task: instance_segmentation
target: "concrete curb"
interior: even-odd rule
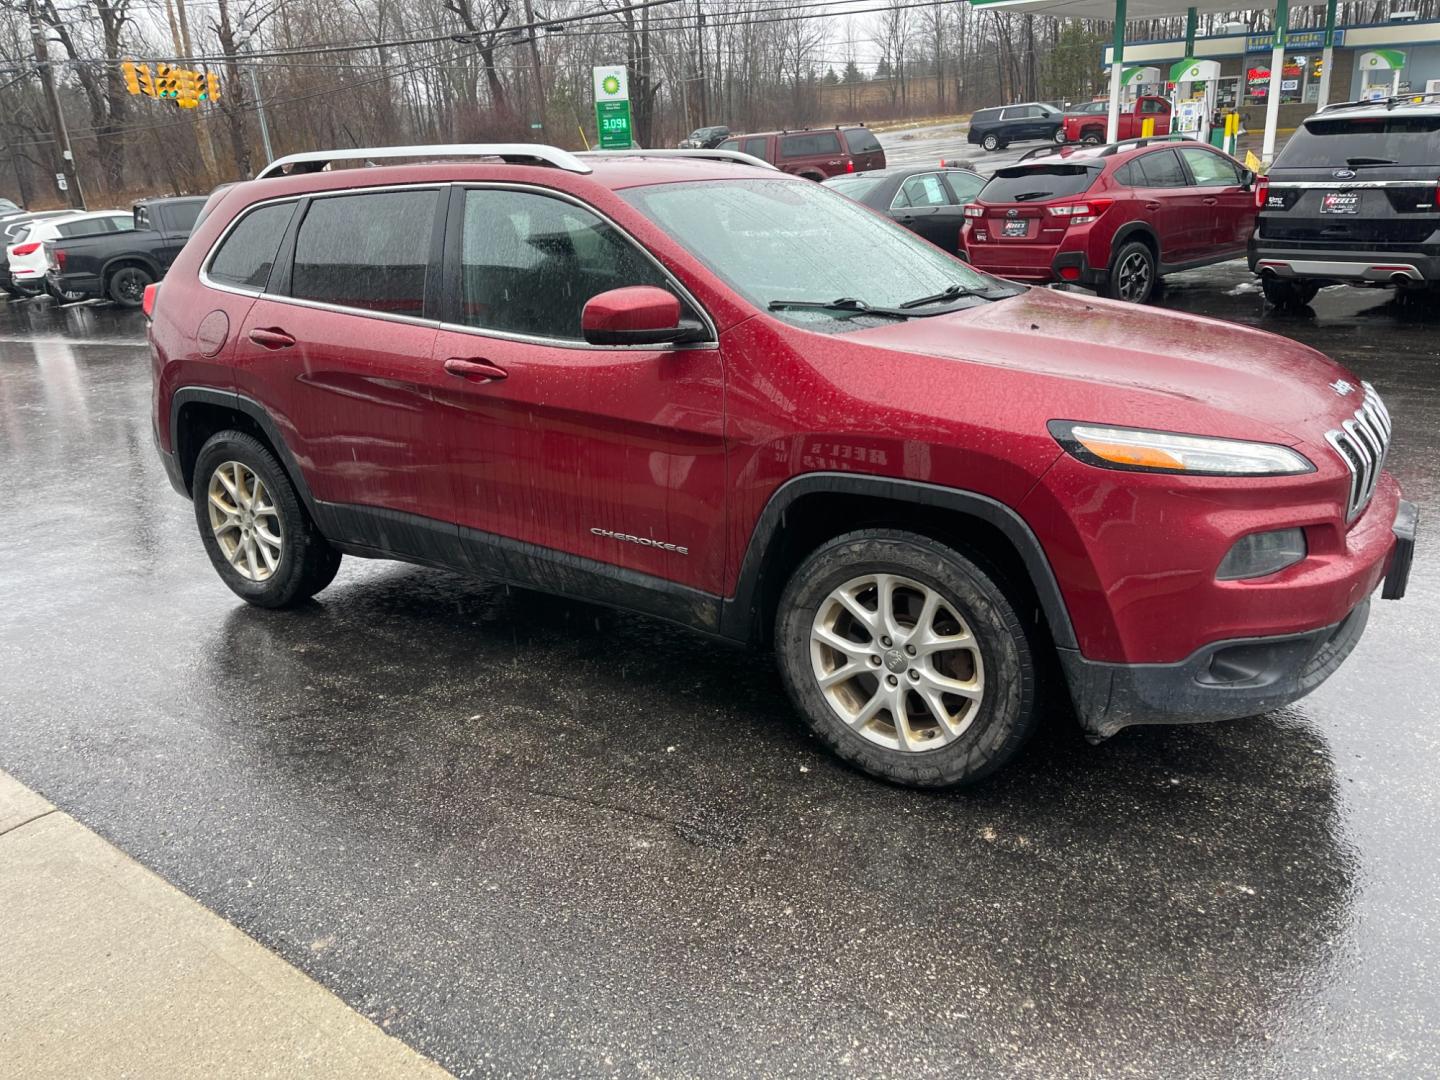
[[[0,979],[0,1075],[42,1080],[82,1077],[133,1078],[299,1077],[356,1080],[385,1077],[439,1080],[450,1075],[374,1025],[306,975],[188,897],[4,773],[0,772]]]

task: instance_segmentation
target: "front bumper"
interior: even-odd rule
[[[1098,662],[1085,659],[1077,650],[1062,649],[1058,651],[1080,723],[1092,741],[1100,741],[1129,726],[1213,721],[1255,715],[1290,704],[1314,690],[1339,668],[1358,642],[1369,618],[1370,600],[1367,596],[1337,623],[1300,633],[1268,637],[1232,639],[1205,644],[1184,660],[1170,664],[1131,664]],[[1414,504],[1401,499],[1393,527],[1394,543],[1386,563],[1382,599],[1400,599],[1405,593],[1412,561],[1418,515]]]

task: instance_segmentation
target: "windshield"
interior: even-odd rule
[[[884,182],[885,176],[867,176],[862,174],[836,177],[823,182],[825,186],[852,199],[861,200]]]
[[[1275,162],[1275,167],[1362,167],[1369,165],[1431,166],[1440,161],[1440,116],[1392,116],[1334,118],[1312,120],[1302,125],[1281,151]]]
[[[619,194],[685,247],[749,302],[764,310],[778,301],[827,301],[848,297],[873,307],[893,307],[958,286],[996,297],[1015,293],[1019,288],[982,274],[902,228],[826,188],[805,180],[748,179],[639,187]],[[772,314],[794,324],[827,331],[858,329],[877,324],[877,317],[860,312],[780,309]],[[964,298],[913,310],[916,317],[978,301]]]

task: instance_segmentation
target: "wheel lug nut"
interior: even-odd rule
[[[872,655],[869,660],[872,666],[880,666],[881,662],[882,662],[880,657]]]
[[[913,668],[909,670],[909,678],[913,681],[919,681],[920,676],[919,671]]]
[[[892,687],[898,686],[898,679],[893,675],[889,675],[891,676],[887,676],[887,683]]]
[[[892,644],[891,639],[887,636],[881,638],[881,643],[884,647],[889,648]]]
[[[906,653],[911,656],[916,655],[916,648],[912,645],[907,645],[905,648]]]

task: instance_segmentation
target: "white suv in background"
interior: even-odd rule
[[[107,210],[80,213],[34,221],[14,236],[6,250],[12,282],[21,291],[33,295],[46,291],[46,257],[44,246],[46,241],[101,232],[119,232],[133,230],[133,217],[129,211]]]

